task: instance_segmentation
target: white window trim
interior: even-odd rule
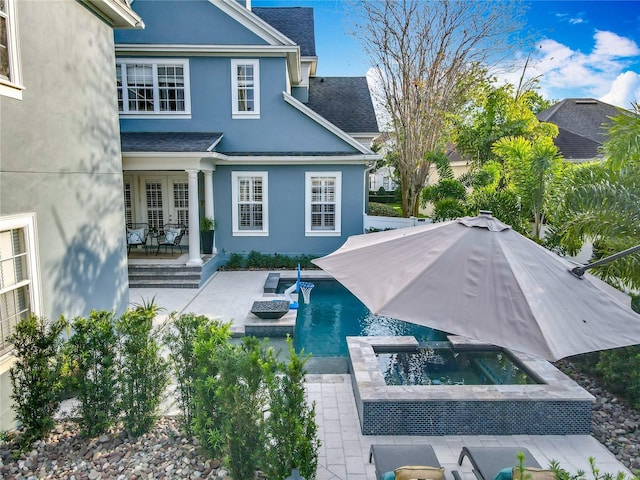
[[[0,79],[0,95],[20,100],[22,99],[22,92],[25,88],[22,84],[19,42],[15,3],[15,0],[6,0],[7,16],[8,51],[10,74],[11,79]]]
[[[231,93],[232,103],[232,119],[260,119],[260,65],[258,59],[231,59],[231,81],[232,89]],[[240,65],[252,65],[254,72],[254,110],[250,112],[242,111],[238,110],[238,89],[237,66]]]
[[[123,83],[123,111],[119,111],[120,116],[133,119],[138,119],[147,118],[180,119],[191,118],[189,59],[159,58],[150,59],[144,58],[118,58],[115,63],[121,67],[121,75]],[[138,64],[153,65],[154,112],[129,111],[126,81],[126,64]],[[182,65],[183,69],[184,81],[185,109],[183,112],[164,112],[160,110],[159,91],[157,69],[158,65]]]
[[[38,316],[42,316],[42,302],[41,287],[39,271],[39,257],[37,245],[37,239],[36,216],[34,212],[29,214],[25,214],[0,217],[0,231],[16,229],[24,229],[27,252],[28,271],[30,282],[30,299],[31,313]],[[12,352],[0,356],[0,374],[11,366],[14,360]]]
[[[329,171],[318,171],[314,172],[305,172],[305,236],[341,236],[341,215],[342,201],[341,197],[342,183],[342,172],[338,171],[331,172]],[[335,226],[334,230],[312,230],[311,211],[312,187],[312,177],[335,177],[336,181],[335,202],[336,206],[335,213]]]
[[[268,172],[264,171],[233,171],[232,176],[232,236],[241,236],[264,237],[269,235],[269,222],[268,213],[269,209],[268,196]],[[238,203],[238,181],[240,177],[262,177],[262,194],[263,216],[263,221],[262,230],[243,230],[239,228]]]

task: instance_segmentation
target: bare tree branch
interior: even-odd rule
[[[465,102],[465,88],[482,71],[501,60],[507,50],[512,34],[520,29],[522,13],[518,2],[507,1],[457,0],[356,0],[360,22],[356,27],[356,35],[360,40],[377,73],[381,101],[388,113],[398,155],[397,167],[403,193],[402,200],[404,216],[417,214],[419,196],[429,174],[431,163],[425,155],[444,148],[446,141],[444,137],[448,115]]]

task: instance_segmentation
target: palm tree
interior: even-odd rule
[[[613,121],[608,133],[609,137],[603,146],[606,161],[578,166],[568,175],[555,198],[552,238],[570,253],[575,253],[586,239],[594,243],[595,257],[603,257],[629,248],[638,243],[640,236],[640,117],[622,111]],[[640,255],[634,254],[593,270],[602,278],[627,288],[640,289]]]

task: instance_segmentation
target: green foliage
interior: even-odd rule
[[[399,213],[396,210],[389,206],[381,203],[369,202],[369,215],[374,216],[400,217]]]
[[[604,351],[600,352],[597,368],[601,375],[608,389],[623,396],[636,408],[640,408],[640,346],[632,346],[628,347]]]
[[[11,367],[10,376],[12,387],[12,397],[16,418],[22,426],[21,445],[25,449],[35,441],[44,438],[53,427],[54,423],[53,416],[59,407],[60,376],[61,366],[60,358],[61,334],[67,324],[63,317],[52,323],[41,317],[32,315],[19,321],[13,334],[9,336],[8,341],[13,344],[15,349],[16,363]]]
[[[223,455],[225,451],[225,446],[222,425],[224,413],[221,409],[216,397],[216,392],[219,382],[219,362],[214,359],[222,355],[221,351],[231,348],[229,341],[231,337],[230,325],[211,320],[197,327],[193,347],[193,354],[195,358],[195,367],[196,373],[193,382],[193,404],[190,409],[193,415],[192,426],[194,432],[204,449],[210,456],[215,457]]]
[[[115,330],[115,322],[113,313],[105,311],[91,311],[89,319],[81,317],[75,318],[72,324],[74,333],[67,343],[66,347],[69,357],[73,359],[77,390],[79,422],[83,434],[89,436],[97,436],[105,432],[115,424],[119,412],[117,394],[117,378],[118,374],[117,355],[117,338]]]
[[[445,198],[437,201],[434,204],[434,209],[432,215],[433,222],[437,222],[455,219],[466,215],[466,208],[463,202],[454,198]]]
[[[533,219],[534,223],[533,236],[539,239],[544,216],[544,207],[549,185],[553,176],[560,172],[561,162],[557,148],[553,142],[552,137],[539,137],[533,142],[523,137],[504,137],[496,142],[493,147],[493,153],[504,159],[506,179],[513,187],[521,199],[523,211]]]
[[[306,403],[304,386],[305,364],[309,357],[295,352],[291,338],[288,338],[289,360],[286,364],[279,363],[278,368],[283,374],[269,377],[269,414],[265,421],[266,445],[263,468],[267,478],[286,478],[294,468],[298,469],[301,475],[308,480],[315,480],[318,458],[318,450],[320,446],[315,418],[315,403],[310,406]]]
[[[276,254],[266,254],[255,251],[251,251],[247,256],[235,253],[231,254],[228,261],[223,268],[225,270],[242,270],[246,269],[253,270],[297,269],[298,264],[304,269],[318,269],[311,261],[315,257],[307,255],[291,256]]]
[[[469,215],[477,215],[480,210],[489,210],[495,218],[509,225],[515,230],[523,234],[527,232],[527,226],[523,219],[521,206],[519,196],[512,190],[497,190],[493,191],[483,190],[479,190],[473,192],[470,196],[467,203]]]
[[[435,166],[438,173],[440,179],[454,179],[453,169],[451,168],[449,159],[444,151],[440,150],[433,152],[428,152],[425,156],[427,161],[429,161]]]
[[[436,184],[424,188],[421,195],[421,201],[423,208],[429,202],[434,203],[446,199],[453,199],[463,201],[466,197],[466,190],[463,184],[458,180],[451,178],[441,178]]]
[[[620,471],[616,474],[608,473],[601,473],[597,467],[596,462],[594,457],[589,457],[589,461],[592,480],[624,480],[628,478],[631,480],[637,480],[637,477],[633,476],[628,477],[626,473]],[[575,473],[572,473],[564,469],[560,466],[559,462],[555,460],[550,461],[549,469],[554,473],[556,480],[586,480],[587,478],[586,474],[583,470],[579,470]]]
[[[125,430],[133,437],[137,437],[151,430],[156,421],[159,406],[169,379],[168,373],[169,369],[168,364],[161,356],[160,349],[153,326],[153,321],[157,312],[157,306],[152,302],[139,306],[125,312],[116,322],[116,331],[119,337],[120,364],[119,381],[122,418]]]
[[[218,364],[219,374],[215,391],[217,406],[223,413],[220,417],[220,427],[223,441],[228,458],[228,468],[233,478],[244,479],[254,478],[256,469],[263,457],[264,446],[263,425],[268,393],[265,377],[275,374],[276,362],[272,351],[254,337],[244,337],[241,344],[232,348],[220,349],[211,361]]]
[[[200,221],[200,231],[210,231],[215,229],[215,221],[213,218],[204,216]]]
[[[175,312],[170,315],[170,324],[169,329],[163,337],[163,341],[169,353],[169,359],[177,385],[177,402],[181,412],[181,425],[187,435],[191,435],[194,418],[194,406],[195,384],[198,372],[198,365],[197,358],[194,354],[197,335],[199,329],[206,328],[210,321],[207,316],[190,313],[178,316]]]

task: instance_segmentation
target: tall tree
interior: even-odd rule
[[[402,189],[402,207],[404,216],[417,215],[419,196],[429,174],[431,160],[427,153],[436,151],[443,147],[448,115],[465,102],[467,91],[472,88],[478,75],[483,75],[490,60],[496,61],[507,45],[511,34],[519,29],[522,12],[517,2],[494,2],[459,0],[424,1],[420,0],[357,0],[361,22],[357,26],[357,35],[376,69],[381,99],[389,116],[398,155],[397,167]]]

